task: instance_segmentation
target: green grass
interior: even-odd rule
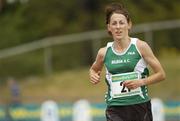
[[[31,77],[21,80],[20,81],[20,86],[22,94],[22,98],[23,102],[40,102],[44,100],[51,99],[55,100],[59,102],[71,102],[80,99],[87,99],[95,102],[104,101],[104,95],[106,91],[106,85],[104,81],[104,73],[102,74],[103,76],[100,83],[96,85],[94,85],[89,82],[88,71],[89,67],[85,67],[87,68],[80,68],[63,72],[57,72],[50,76],[44,77]],[[180,66],[180,56],[175,54],[176,55],[169,54],[171,55],[161,56],[160,59],[159,59],[166,72],[166,80],[160,83],[152,85],[149,86],[149,95],[152,97],[158,97],[164,100],[180,100]],[[9,100],[9,92],[7,86],[1,85],[0,84],[1,91],[1,95],[5,101]]]
[[[90,99],[94,97],[94,96],[101,96],[102,100],[103,98],[103,97],[102,93],[104,92],[104,88],[102,83],[96,86],[94,86],[89,82],[88,73],[88,68],[80,68],[82,69],[71,70],[61,73],[55,73],[54,75],[47,77],[36,79],[37,80],[31,79],[27,81],[28,82],[22,84],[22,89],[24,90],[23,95],[36,96],[39,97],[37,96],[48,98],[52,98],[61,101],[71,101],[83,98],[87,98]],[[36,92],[32,95],[32,90]],[[98,97],[99,98],[94,100],[100,100],[100,98]]]
[[[180,100],[180,54],[179,56],[178,52],[167,52],[163,54],[162,55],[160,59],[160,63],[161,62],[164,69],[166,73],[166,77],[165,81],[162,82],[158,84],[152,85],[149,87],[150,95],[154,97],[159,97],[165,100]]]

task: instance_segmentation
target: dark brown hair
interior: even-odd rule
[[[117,3],[111,3],[110,5],[106,6],[105,13],[106,11],[106,24],[109,24],[110,20],[111,17],[113,13],[118,13],[123,14],[126,18],[128,23],[129,23],[131,19],[130,18],[129,13],[125,7],[124,8],[123,4]]]

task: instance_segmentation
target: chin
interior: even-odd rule
[[[118,40],[120,40],[124,38],[121,36],[116,37],[118,36],[114,37]]]

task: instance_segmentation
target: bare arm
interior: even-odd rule
[[[165,73],[159,61],[154,55],[151,49],[147,43],[143,41],[138,40],[137,42],[137,46],[142,55],[142,56],[147,63],[152,68],[153,72],[153,74],[146,78],[142,79],[141,79],[138,81],[130,81],[132,80],[126,81],[125,80],[124,85],[130,89],[134,89],[141,86],[146,85],[148,85],[156,83],[161,81],[165,79]]]
[[[150,76],[149,77],[144,79],[144,85],[148,85],[156,83],[165,79],[165,74],[164,70],[161,65],[159,61],[154,55],[151,49],[147,43],[142,41],[139,41],[139,49],[144,59],[149,65],[152,69],[154,73]]]
[[[98,84],[96,83],[100,82],[100,76],[103,66],[104,57],[106,49],[107,48],[101,48],[98,52],[95,62],[93,63],[89,71],[90,82],[94,84]]]

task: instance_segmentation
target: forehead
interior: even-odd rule
[[[123,14],[117,13],[113,13],[110,19],[110,21],[118,21],[116,20],[120,21],[118,20],[124,20],[122,21],[127,20],[125,16]]]

